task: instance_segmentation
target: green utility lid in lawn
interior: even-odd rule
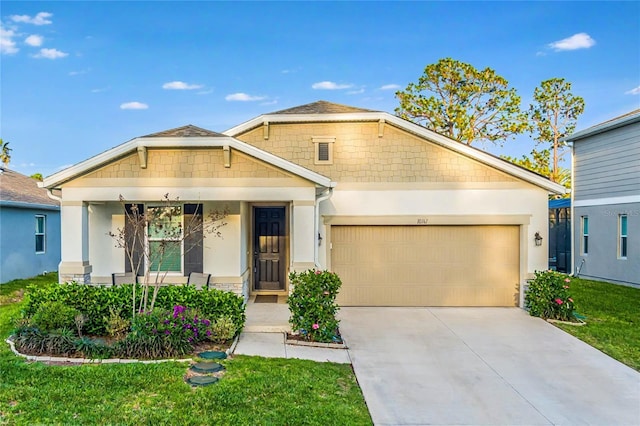
[[[219,363],[209,362],[201,362],[191,366],[190,370],[200,373],[213,373],[221,371],[225,369],[225,367]]]
[[[198,354],[199,357],[205,359],[225,359],[227,358],[227,354],[225,352],[217,351],[206,351]]]
[[[217,377],[205,376],[195,376],[188,379],[187,383],[193,386],[206,386],[212,384],[217,383],[219,379]]]

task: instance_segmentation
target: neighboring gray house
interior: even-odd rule
[[[566,139],[573,144],[573,191],[572,195],[573,253],[573,270],[583,277],[630,284],[640,285],[640,109],[573,134]]]
[[[61,258],[60,214],[60,203],[47,196],[47,190],[38,187],[38,182],[29,177],[8,169],[0,168],[0,284],[14,279],[31,277],[47,271],[56,271]]]

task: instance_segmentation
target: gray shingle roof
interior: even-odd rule
[[[59,206],[59,202],[52,199],[47,196],[47,189],[37,187],[38,182],[31,178],[9,169],[4,169],[0,174],[0,201],[6,201],[35,204]]]
[[[208,137],[226,137],[225,135],[212,131],[205,129],[192,125],[184,126],[159,132],[143,136],[141,137]]]
[[[373,112],[380,112],[377,111],[338,104],[321,100],[315,102],[282,110],[270,113],[271,114],[320,114],[343,113]]]

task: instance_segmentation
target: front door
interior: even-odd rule
[[[254,290],[285,290],[285,264],[286,260],[285,251],[286,244],[285,219],[285,207],[255,207],[254,212]]]

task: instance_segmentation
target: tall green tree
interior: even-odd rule
[[[567,144],[563,138],[572,133],[575,128],[578,116],[583,113],[585,104],[582,97],[574,96],[571,92],[571,83],[562,78],[552,78],[541,82],[540,86],[534,90],[533,101],[529,109],[529,115],[532,125],[532,134],[537,143],[547,146],[552,153],[552,165],[548,176],[552,181],[560,183],[561,173],[559,162],[566,151]]]
[[[401,104],[395,111],[397,115],[468,145],[477,142],[490,142],[500,144],[505,140],[523,132],[527,129],[526,114],[521,111],[519,97],[514,88],[509,88],[508,81],[489,68],[478,70],[469,64],[445,57],[434,64],[427,65],[423,74],[416,83],[410,83],[405,90],[395,93]]]
[[[10,142],[4,142],[0,137],[0,161],[2,162],[5,167],[9,165],[11,158],[11,154],[9,153],[13,150],[8,146]]]
[[[500,157],[517,165],[525,168],[546,177],[549,177],[551,173],[550,163],[551,159],[551,154],[549,149],[537,150],[535,149],[531,151],[530,156],[524,155],[519,158],[502,155]],[[559,167],[556,176],[556,182],[562,185],[567,189],[571,189],[571,173],[569,169]],[[569,197],[570,195],[568,191],[564,196]],[[556,198],[556,196],[551,196],[551,198]]]

